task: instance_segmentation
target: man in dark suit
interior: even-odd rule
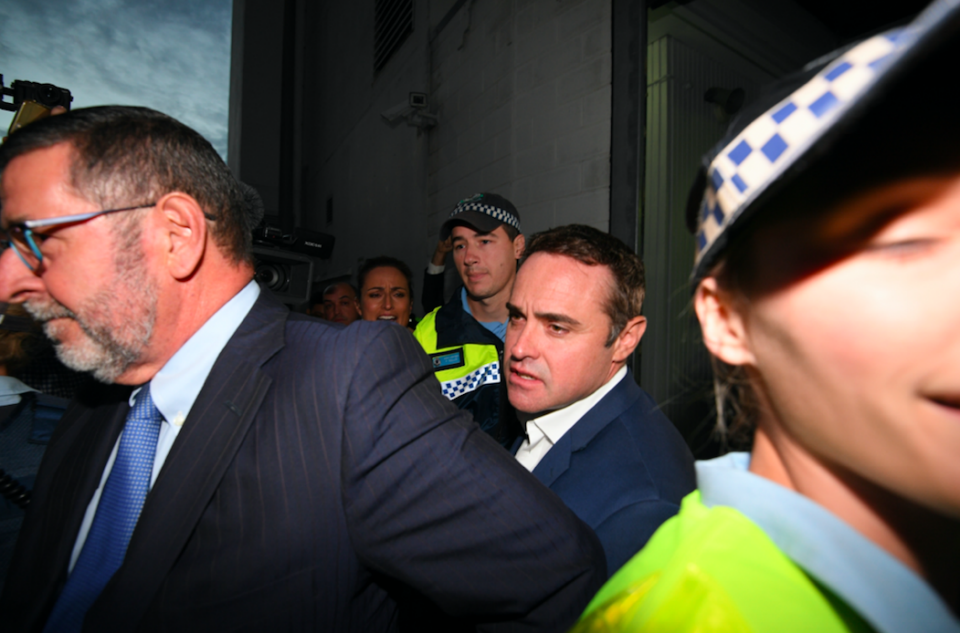
[[[625,363],[645,332],[646,320],[640,314],[644,292],[644,274],[642,261],[616,238],[588,226],[569,225],[535,235],[528,244],[508,305],[510,316],[506,338],[508,398],[526,424],[526,435],[513,446],[518,461],[561,497],[572,510],[595,530],[606,552],[608,571],[611,575],[645,544],[659,525],[678,511],[681,499],[695,487],[692,455],[681,437],[650,396],[636,384]]]
[[[26,126],[0,148],[0,198],[4,238],[10,247],[0,252],[3,299],[22,302],[41,321],[65,363],[96,376],[60,423],[43,461],[0,604],[3,631],[263,630],[388,631],[400,629],[407,615],[399,595],[427,599],[451,616],[509,629],[562,630],[571,623],[602,580],[605,562],[591,531],[441,395],[429,361],[407,331],[386,323],[358,323],[346,328],[291,313],[251,281],[250,228],[238,186],[207,140],[166,115],[142,108],[104,107],[76,111]]]

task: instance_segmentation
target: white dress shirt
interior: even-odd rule
[[[627,374],[626,366],[622,366],[604,385],[588,396],[567,406],[526,422],[526,438],[516,453],[516,459],[531,473],[546,454],[577,422],[609,393]]]
[[[32,392],[40,392],[37,390],[27,385],[16,378],[8,376],[0,376],[0,406],[8,406],[18,404],[22,398],[22,394]]]
[[[260,287],[252,280],[238,293],[215,313],[170,359],[150,381],[152,398],[163,417],[159,434],[150,484],[151,489],[200,391],[219,355],[255,303],[260,293]],[[118,437],[105,468],[98,487],[87,507],[72,553],[68,571],[72,571],[89,533],[103,489],[115,461],[120,441]],[[132,391],[129,405],[133,406],[141,387]]]

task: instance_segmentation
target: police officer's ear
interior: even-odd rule
[[[697,288],[694,299],[695,312],[701,325],[704,344],[712,355],[728,365],[740,365],[753,364],[755,359],[749,345],[743,316],[731,294],[722,290],[718,284],[716,278],[708,276],[701,281]]]
[[[521,258],[525,249],[525,238],[523,234],[518,234],[516,238],[513,241],[515,257],[518,261]]]

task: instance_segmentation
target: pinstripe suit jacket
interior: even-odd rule
[[[293,314],[264,292],[217,360],[144,505],[123,564],[87,614],[86,631],[390,631],[402,628],[405,604],[397,598],[412,589],[455,616],[483,620],[498,630],[561,630],[575,619],[605,576],[602,549],[592,532],[509,455],[441,395],[428,360],[409,333],[394,325],[361,322],[345,328]],[[99,386],[68,410],[45,456],[0,604],[3,631],[40,631],[64,582],[70,553],[86,507],[126,418],[129,388]]]

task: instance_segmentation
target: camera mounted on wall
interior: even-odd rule
[[[48,83],[41,83],[19,80],[14,80],[9,88],[4,85],[2,73],[0,76],[0,109],[16,113],[9,127],[8,134],[36,120],[49,116],[54,108],[59,107],[69,110],[73,99],[70,91]],[[8,102],[7,97],[13,99]]]
[[[416,92],[409,92],[407,100],[396,105],[382,112],[381,116],[386,123],[392,127],[396,126],[402,121],[406,121],[408,126],[426,130],[435,126],[439,118],[428,110],[428,98],[426,93]]]

